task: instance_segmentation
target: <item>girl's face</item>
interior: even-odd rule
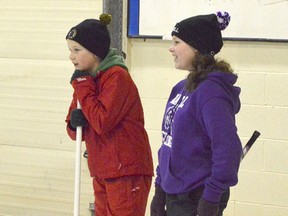
[[[193,60],[197,54],[197,50],[196,50],[185,42],[176,36],[173,36],[173,43],[169,50],[174,58],[175,68],[177,69],[184,70],[188,70],[188,71],[192,69],[192,64]]]
[[[67,42],[70,53],[69,57],[75,68],[76,69],[81,71],[94,72],[99,65],[100,63],[100,61],[98,57],[92,53],[75,41],[67,39]]]

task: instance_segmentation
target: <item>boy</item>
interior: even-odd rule
[[[66,120],[67,124],[67,133],[74,141],[76,137],[75,127],[79,126],[83,126],[83,140],[85,141],[88,154],[88,165],[91,177],[93,178],[93,183],[95,202],[95,212],[97,216],[144,216],[153,173],[153,168],[151,151],[147,134],[144,128],[144,116],[139,94],[137,88],[130,76],[121,56],[117,55],[115,49],[110,49],[110,37],[107,26],[111,21],[111,16],[106,14],[100,15],[100,20],[92,19],[88,19],[71,28],[66,37],[67,42],[70,52],[70,59],[76,69],[71,78],[71,83],[74,89],[73,97]],[[76,108],[77,99],[81,105],[82,110]]]

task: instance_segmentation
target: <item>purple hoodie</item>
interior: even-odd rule
[[[239,167],[242,148],[240,140],[237,134],[237,128],[235,124],[235,114],[239,112],[240,108],[240,88],[233,86],[237,80],[237,76],[231,73],[213,72],[192,92],[188,94],[185,89],[185,84],[186,80],[182,80],[173,88],[167,103],[162,125],[162,145],[158,153],[159,164],[157,168],[157,173],[156,184],[160,184],[165,192],[171,194],[177,194],[187,192],[204,185],[203,198],[208,201],[218,203],[223,192],[231,186],[236,185],[238,180],[237,175]]]

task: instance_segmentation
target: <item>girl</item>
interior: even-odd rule
[[[229,197],[229,187],[237,184],[237,175],[239,167],[242,148],[235,123],[235,114],[239,112],[240,106],[239,94],[241,89],[234,86],[237,79],[230,66],[227,62],[215,59],[214,55],[218,53],[223,45],[221,32],[228,24],[230,20],[229,13],[219,13],[191,17],[176,24],[172,32],[173,44],[169,50],[174,58],[175,68],[182,70],[187,70],[189,73],[186,79],[181,81],[173,87],[167,103],[162,125],[162,145],[158,153],[159,164],[157,168],[157,176],[155,184],[156,190],[151,206],[151,216],[220,216],[227,204]]]

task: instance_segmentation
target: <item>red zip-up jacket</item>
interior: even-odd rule
[[[74,140],[76,139],[76,132],[69,127],[70,115],[71,111],[76,108],[77,100],[80,102],[83,113],[90,124],[83,129],[83,140],[85,141],[88,154],[88,166],[92,177],[96,176],[103,179],[134,175],[146,175],[153,176],[153,167],[152,156],[148,138],[144,125],[144,116],[139,94],[136,86],[127,70],[119,66],[113,66],[105,71],[100,71],[96,77],[88,76],[82,77],[74,80],[72,84],[74,89],[73,99],[69,108],[68,114],[66,118],[68,135]]]

